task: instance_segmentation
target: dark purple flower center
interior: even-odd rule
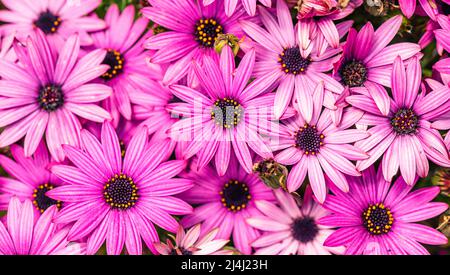
[[[223,28],[214,18],[211,18],[207,19],[201,19],[196,23],[194,32],[195,40],[201,45],[205,47],[212,48],[214,45],[214,43],[219,35],[224,33],[223,32]]]
[[[51,112],[56,110],[61,107],[64,103],[64,95],[60,85],[50,84],[40,88],[39,92],[38,101],[39,106],[44,110],[48,112]]]
[[[42,12],[39,16],[39,17],[34,23],[35,26],[42,30],[45,34],[49,34],[54,33],[56,32],[61,23],[61,19],[57,16],[47,10],[46,12]]]
[[[391,230],[394,219],[392,214],[389,208],[385,207],[384,203],[379,203],[375,204],[370,204],[368,208],[363,212],[362,217],[364,226],[370,234],[375,235],[379,235],[388,233]]]
[[[123,210],[128,209],[135,205],[138,199],[138,189],[134,182],[132,178],[123,174],[119,174],[121,175],[116,175],[110,179],[108,181],[105,185],[103,195],[105,200],[111,207],[116,209]]]
[[[110,80],[114,78],[123,72],[124,65],[125,61],[123,56],[122,55],[122,54],[115,50],[109,49],[108,49],[107,53],[102,63],[110,66],[110,69],[101,76],[102,79],[106,80]]]
[[[358,87],[362,86],[367,79],[367,68],[361,61],[353,60],[343,64],[339,71],[340,75],[341,75],[342,81],[346,86],[353,87]]]
[[[294,238],[298,241],[302,243],[307,243],[315,239],[319,230],[317,225],[313,218],[307,217],[303,217],[296,219],[292,224],[292,234]]]
[[[400,108],[391,119],[391,124],[394,130],[398,135],[414,134],[418,131],[417,130],[419,123],[419,119],[417,115],[415,114],[413,110],[406,108]]]
[[[300,50],[298,46],[293,47],[284,49],[282,53],[279,56],[278,62],[281,64],[281,67],[284,72],[296,75],[296,74],[303,73],[307,68],[311,62],[311,60],[306,58],[303,58],[301,55]]]
[[[441,4],[442,14],[447,16],[450,15],[450,5],[449,5],[446,3],[442,1],[441,0]]]
[[[211,113],[211,118],[214,119],[216,124],[221,126],[224,128],[231,128],[237,125],[240,121],[243,113],[243,109],[241,105],[235,100],[227,98],[217,100],[212,108]]]
[[[248,186],[244,183],[240,182],[236,180],[231,180],[223,186],[223,190],[218,193],[221,195],[221,201],[224,207],[226,207],[230,211],[236,212],[246,208],[247,205],[251,198]]]
[[[306,155],[310,154],[315,155],[320,151],[320,148],[323,144],[324,135],[317,131],[316,126],[312,125],[305,124],[304,127],[295,132],[294,139],[295,137],[295,146],[303,151]]]
[[[170,252],[169,251],[169,255],[192,255],[192,251],[190,251],[184,248],[172,248]]]
[[[39,185],[33,192],[33,204],[40,213],[42,213],[48,208],[53,205],[56,205],[60,210],[61,206],[61,201],[58,201],[46,196],[46,192],[53,189],[55,187],[51,184],[46,183],[46,184]]]

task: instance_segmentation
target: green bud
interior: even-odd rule
[[[235,56],[236,56],[238,52],[240,47],[239,45],[241,42],[237,37],[231,34],[219,34],[216,39],[214,44],[214,48],[216,52],[220,54],[222,50],[226,45],[230,46]]]

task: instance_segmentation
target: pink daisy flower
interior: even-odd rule
[[[61,181],[53,175],[48,169],[51,160],[45,145],[42,141],[32,157],[26,157],[23,148],[17,145],[12,145],[10,149],[15,162],[4,155],[0,155],[0,166],[13,178],[0,177],[0,209],[6,209],[12,196],[19,198],[22,202],[28,199],[32,202],[38,214],[42,213],[51,206],[55,205],[60,209],[62,205],[60,201],[54,200],[46,196],[46,192],[60,185]]]
[[[120,254],[125,244],[128,254],[142,254],[142,238],[152,253],[157,253],[153,244],[160,241],[154,224],[171,232],[176,232],[180,224],[170,215],[184,215],[192,212],[191,206],[172,195],[185,191],[192,187],[192,181],[185,179],[173,178],[185,168],[185,161],[173,161],[163,162],[165,148],[164,144],[158,144],[148,145],[147,140],[148,136],[145,128],[140,128],[133,137],[122,160],[120,146],[118,137],[110,123],[104,123],[100,142],[96,137],[85,129],[81,134],[84,150],[79,149],[69,146],[64,146],[67,156],[75,166],[56,165],[51,168],[52,172],[67,184],[50,190],[47,194],[52,199],[62,201],[65,205],[55,219],[57,224],[74,223],[68,235],[69,240],[77,240],[87,237],[87,254],[93,254],[99,249],[106,239],[106,249],[108,254]]]
[[[57,49],[63,46],[65,40],[75,33],[79,34],[81,46],[89,45],[93,43],[89,33],[101,30],[106,27],[105,22],[94,15],[88,16],[91,13],[101,4],[102,0],[74,0],[70,1],[64,0],[56,0],[52,1],[42,0],[36,0],[32,1],[24,0],[2,0],[3,5],[8,9],[0,11],[0,21],[7,23],[0,26],[0,32],[9,34],[14,33],[21,39],[25,41],[28,35],[39,29],[48,37],[51,46]]]
[[[383,87],[379,86],[377,94],[366,94],[352,95],[346,98],[347,102],[355,107],[367,112],[358,123],[363,125],[372,126],[368,131],[371,137],[354,144],[359,148],[368,153],[371,157],[357,162],[357,168],[362,172],[382,156],[382,167],[384,178],[390,182],[399,169],[405,181],[409,184],[413,184],[416,174],[422,177],[427,176],[429,168],[428,159],[441,166],[450,166],[450,161],[448,157],[448,152],[438,131],[430,127],[430,122],[448,110],[450,95],[448,88],[433,91],[428,94],[418,93],[421,82],[422,71],[418,58],[414,56],[409,65],[405,67],[401,58],[397,57],[394,62],[392,74],[392,99]]]
[[[169,133],[172,139],[190,142],[183,154],[186,159],[198,155],[198,168],[200,169],[206,166],[214,156],[217,171],[219,175],[225,174],[233,151],[239,162],[247,173],[251,173],[253,164],[251,153],[249,148],[264,158],[272,158],[272,153],[262,135],[277,137],[282,134],[279,125],[273,122],[273,94],[260,95],[269,84],[262,79],[258,79],[247,85],[250,79],[255,61],[255,54],[254,50],[249,51],[242,59],[238,68],[235,69],[234,56],[229,46],[224,47],[220,56],[220,60],[217,64],[212,58],[206,57],[202,68],[196,63],[194,68],[204,94],[189,87],[174,84],[170,88],[175,96],[184,102],[172,104],[171,111],[175,114],[180,114],[186,119],[181,119],[172,126]],[[286,113],[291,116],[294,114],[292,110]]]
[[[291,254],[298,255],[325,255],[333,253],[341,254],[345,251],[344,247],[327,247],[323,245],[326,238],[335,231],[329,227],[316,224],[318,219],[329,213],[319,204],[315,202],[312,197],[311,189],[308,187],[305,192],[304,199],[300,208],[295,199],[287,193],[279,189],[274,192],[280,207],[270,202],[264,201],[260,201],[256,202],[256,207],[266,216],[258,217],[252,217],[247,219],[247,223],[256,228],[264,232],[261,236],[251,244],[256,250],[255,255],[287,255]]]
[[[446,47],[445,51],[450,52],[450,41],[446,35],[450,30],[450,17],[441,15],[437,15],[437,21],[429,20],[426,25],[425,31],[420,39],[418,43],[421,47],[423,49],[434,41],[436,41],[435,47],[438,54],[442,56],[444,53],[444,46]]]
[[[57,206],[51,206],[41,216],[34,211],[32,202],[27,199],[22,204],[17,197],[12,197],[9,205],[5,224],[0,221],[0,255],[84,255],[86,250],[86,245],[83,243],[75,243],[67,241],[67,235],[69,231],[70,227],[65,227],[61,228],[52,222],[57,213]]]
[[[146,7],[142,9],[143,15],[168,30],[164,32],[151,37],[144,43],[147,49],[155,50],[156,52],[151,59],[151,63],[163,64],[170,63],[163,80],[164,84],[172,84],[188,74],[189,83],[192,83],[194,74],[191,65],[193,60],[201,64],[204,57],[207,56],[217,59],[217,54],[214,49],[214,43],[219,34],[232,34],[241,39],[244,35],[238,23],[239,20],[249,18],[242,9],[237,10],[232,16],[227,17],[223,9],[221,8],[223,0],[217,0],[207,6],[203,6],[202,1],[190,0],[169,0],[165,1],[153,0],[148,0],[153,7]]]
[[[344,192],[348,192],[348,184],[345,175],[359,176],[360,172],[355,167],[351,160],[362,160],[368,157],[366,153],[352,145],[355,142],[366,138],[370,135],[364,130],[356,129],[350,129],[362,116],[363,112],[353,108],[346,109],[343,114],[340,126],[336,127],[332,121],[331,116],[331,111],[327,109],[322,110],[322,103],[324,99],[324,88],[322,83],[316,87],[313,96],[313,115],[310,121],[305,120],[301,115],[283,121],[290,135],[287,138],[281,137],[278,143],[272,144],[272,150],[283,150],[275,156],[275,160],[280,163],[286,165],[294,165],[287,178],[287,187],[290,192],[296,191],[302,184],[307,174],[310,182],[313,193],[320,203],[324,202],[327,194],[324,173]]]
[[[335,101],[333,94],[341,94],[344,89],[340,83],[328,75],[323,73],[332,69],[332,64],[337,61],[339,50],[328,48],[322,55],[318,56],[317,40],[311,42],[308,48],[304,49],[299,46],[300,36],[304,34],[297,25],[294,29],[290,12],[284,0],[278,0],[276,9],[277,15],[277,20],[264,8],[260,8],[260,17],[267,31],[254,23],[246,21],[241,21],[242,29],[258,44],[257,51],[258,61],[255,65],[254,73],[257,79],[266,83],[267,90],[278,86],[274,102],[274,114],[277,119],[283,115],[292,99],[294,107],[309,121],[312,116],[312,91],[318,82],[324,82],[326,90],[324,105],[333,110]],[[350,25],[345,23],[339,27],[340,36],[344,36]]]
[[[426,14],[430,19],[434,21],[436,20],[436,16],[439,12],[437,7],[437,3],[442,2],[446,2],[450,4],[448,0],[418,0],[420,7]],[[399,0],[399,5],[402,12],[407,18],[409,18],[414,14],[416,10],[417,0]]]
[[[257,3],[258,1],[262,4],[267,7],[271,7],[272,0],[242,0],[240,2],[246,11],[248,15],[255,16]],[[224,4],[225,14],[228,16],[232,16],[236,9],[239,5],[239,1],[237,0],[223,0]],[[217,0],[203,0],[203,6],[207,6]]]
[[[363,172],[363,176],[358,178],[349,178],[350,192],[344,193],[336,188],[332,188],[333,195],[329,196],[323,205],[331,214],[318,220],[319,224],[326,226],[337,227],[339,228],[327,238],[324,244],[328,246],[346,246],[346,254],[392,254],[396,255],[407,254],[428,254],[428,252],[420,243],[432,245],[442,245],[447,243],[447,238],[441,233],[434,229],[424,225],[416,223],[436,216],[444,212],[448,207],[447,203],[429,202],[439,194],[439,187],[433,187],[423,188],[410,192],[413,186],[405,182],[402,177],[398,178],[394,184],[384,180],[381,172],[376,173],[372,167]]]
[[[155,247],[161,255],[232,255],[234,251],[222,249],[230,240],[216,239],[215,238],[219,230],[215,229],[204,235],[204,237],[200,238],[201,226],[200,224],[194,226],[186,232],[184,230],[180,225],[175,238],[170,234],[165,243],[155,243]],[[171,240],[171,239],[175,240],[175,246]]]
[[[100,84],[86,84],[91,80],[95,79],[107,71],[109,67],[101,64],[107,52],[100,50],[95,51],[78,60],[78,56],[80,49],[80,39],[75,35],[70,37],[64,45],[56,58],[51,52],[49,43],[42,32],[38,31],[33,36],[28,38],[25,47],[16,44],[15,48],[18,53],[19,60],[18,64],[0,58],[0,87],[2,91],[0,109],[0,127],[6,127],[0,135],[0,147],[7,146],[16,142],[24,136],[24,148],[25,156],[31,156],[35,151],[45,133],[47,145],[52,156],[57,161],[61,161],[65,158],[61,145],[66,144],[78,146],[81,126],[77,116],[91,121],[102,122],[106,119],[110,119],[109,113],[100,107],[96,103],[110,96],[112,90],[108,86]]]
[[[426,79],[428,86],[433,90],[443,90],[447,89],[448,92],[450,92],[450,58],[444,58],[434,64],[433,68],[438,74],[439,81],[435,79]],[[446,130],[450,129],[450,116],[449,112],[445,112],[435,120],[437,121],[432,122],[431,127],[440,130]],[[446,136],[446,141],[450,138],[448,134]]]
[[[246,223],[246,218],[262,215],[260,211],[256,208],[256,202],[261,201],[274,201],[273,191],[266,187],[256,175],[248,174],[241,169],[234,157],[230,162],[230,167],[225,175],[219,176],[213,167],[208,166],[199,171],[196,166],[197,162],[193,162],[189,173],[185,173],[183,177],[194,182],[193,188],[178,196],[191,204],[198,205],[192,214],[186,216],[181,220],[181,224],[185,227],[190,227],[203,221],[200,236],[204,236],[213,229],[218,228],[217,239],[230,239],[232,234],[234,246],[241,252],[245,254],[251,254],[251,243],[260,236],[260,232]]]
[[[132,109],[130,99],[130,94],[134,91],[139,90],[140,86],[144,86],[152,75],[159,75],[160,73],[157,68],[151,68],[146,65],[146,59],[150,55],[143,47],[143,42],[149,35],[145,33],[149,21],[144,18],[140,18],[134,21],[135,15],[135,10],[133,5],[127,6],[121,14],[116,4],[110,6],[106,14],[105,20],[109,28],[103,32],[97,32],[92,35],[93,43],[93,48],[106,50],[107,53],[102,63],[110,66],[110,69],[99,77],[104,81],[103,83],[109,86],[114,90],[105,107],[111,112],[115,126],[117,125],[121,114],[125,119],[130,120],[132,115]]]

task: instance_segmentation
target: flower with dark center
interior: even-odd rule
[[[303,58],[300,52],[299,46],[295,46],[290,48],[285,48],[283,51],[279,56],[278,61],[281,65],[282,70],[286,73],[294,74],[294,75],[305,72],[308,66],[311,62],[311,60],[306,58]]]
[[[231,180],[224,185],[223,189],[219,193],[221,196],[221,201],[223,205],[230,211],[236,212],[246,208],[247,205],[251,198],[248,186],[244,183],[242,183],[236,180]]]
[[[340,68],[339,72],[342,78],[342,82],[347,86],[352,87],[358,87],[362,86],[367,79],[367,69],[365,65],[360,61],[354,60],[347,62]]]
[[[195,40],[201,45],[205,47],[212,48],[214,45],[214,43],[219,35],[223,33],[223,28],[215,19],[211,18],[209,19],[201,19],[196,23],[195,28],[194,37],[195,35]]]
[[[57,16],[47,10],[46,12],[42,12],[39,16],[39,17],[34,23],[35,26],[40,29],[46,34],[50,34],[56,32],[61,23],[61,19]]]
[[[394,219],[390,209],[385,207],[383,203],[379,203],[375,204],[372,204],[363,212],[362,217],[364,226],[370,234],[374,235],[378,235],[387,233],[391,230]]]
[[[51,190],[55,187],[52,185],[47,183],[45,184],[39,185],[33,192],[33,204],[37,210],[41,213],[42,213],[48,208],[53,205],[56,205],[59,210],[61,207],[61,202],[50,198],[45,195],[47,191]]]
[[[48,112],[51,112],[56,110],[61,107],[64,103],[64,95],[60,85],[50,84],[40,88],[38,98],[38,103],[40,107],[44,110]]]
[[[110,66],[110,69],[101,76],[102,79],[106,80],[110,80],[114,78],[118,75],[122,73],[123,71],[125,61],[123,56],[122,55],[122,54],[115,50],[109,49],[108,49],[107,53],[102,63]]]
[[[315,239],[317,234],[319,231],[318,227],[315,221],[315,220],[310,217],[303,217],[296,219],[292,224],[292,236],[297,240],[302,243],[306,243],[310,242]]]
[[[138,199],[138,195],[137,193],[138,189],[134,183],[132,178],[126,175],[122,174],[120,175],[116,175],[107,181],[104,187],[104,193],[103,193],[105,201],[113,208],[122,210],[127,209],[135,205]]]
[[[243,113],[243,109],[241,105],[236,101],[232,99],[226,98],[216,100],[211,112],[211,118],[215,120],[216,124],[221,126],[224,128],[231,128],[237,125],[240,121]]]
[[[419,125],[419,119],[417,115],[415,114],[413,110],[405,108],[400,108],[391,119],[391,124],[394,130],[398,135],[415,134]]]
[[[295,147],[300,148],[306,155],[310,154],[315,155],[320,151],[320,148],[323,144],[324,135],[318,132],[315,125],[311,125],[305,124],[304,127],[299,129],[294,135],[295,139]]]

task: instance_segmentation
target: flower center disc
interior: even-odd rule
[[[49,11],[45,11],[47,12],[42,12],[39,16],[39,17],[34,23],[35,26],[42,30],[45,34],[49,34],[54,33],[56,32],[61,23],[61,19],[57,16],[53,14]]]
[[[342,78],[342,82],[347,86],[352,87],[359,87],[363,85],[367,79],[367,70],[365,66],[362,62],[355,60],[353,60],[353,61],[345,63],[341,68],[340,70],[340,74]]]
[[[195,39],[201,46],[212,48],[214,45],[215,40],[216,40],[219,35],[219,34],[223,34],[223,28],[215,19],[211,18],[209,19],[202,19],[197,22],[195,26],[195,31],[194,33]]]
[[[44,110],[48,112],[51,112],[56,110],[61,107],[64,103],[64,95],[62,91],[61,86],[52,84],[44,87],[41,87],[39,91],[38,102],[39,106]]]
[[[56,205],[59,210],[61,207],[61,201],[58,201],[51,198],[45,195],[47,191],[51,190],[55,187],[52,185],[47,183],[45,184],[39,185],[33,192],[33,204],[40,213],[42,213],[48,208],[53,205]]]
[[[385,207],[383,203],[379,203],[375,204],[372,204],[363,212],[362,217],[364,226],[370,234],[375,235],[379,235],[388,233],[392,227],[394,219],[390,209]]]
[[[305,123],[304,127],[299,129],[294,135],[295,139],[295,146],[303,150],[306,155],[310,154],[315,155],[320,151],[320,148],[323,144],[324,135],[319,133],[316,128],[316,126],[312,126]]]
[[[278,62],[281,64],[281,67],[284,72],[296,75],[296,74],[303,73],[307,68],[311,61],[312,60],[306,59],[301,56],[300,50],[297,45],[296,47],[288,48],[284,49],[284,50],[279,56]]]
[[[402,108],[403,109],[399,109],[391,119],[391,124],[394,130],[398,135],[415,134],[417,130],[419,122],[418,116],[410,109]]]
[[[307,243],[315,239],[316,236],[319,230],[315,222],[312,218],[307,217],[303,217],[295,220],[292,225],[292,231],[293,237],[297,240],[302,243]]]
[[[116,175],[112,178],[108,180],[104,187],[104,193],[103,193],[105,201],[113,208],[123,210],[128,209],[135,205],[138,199],[138,195],[137,193],[138,189],[132,179],[132,178],[122,174]]]
[[[122,73],[123,71],[125,61],[122,55],[117,51],[110,49],[109,49],[102,63],[110,66],[110,69],[101,76],[102,79],[106,80],[110,80],[114,78],[118,75]]]
[[[224,128],[231,128],[235,126],[240,122],[243,111],[242,107],[236,100],[224,98],[216,100],[211,112],[211,118],[214,119],[216,124],[221,126]]]
[[[221,201],[223,205],[230,211],[236,212],[241,210],[245,208],[250,200],[251,196],[249,192],[249,189],[247,185],[236,180],[231,180],[225,184],[221,192],[218,193],[221,195]]]

